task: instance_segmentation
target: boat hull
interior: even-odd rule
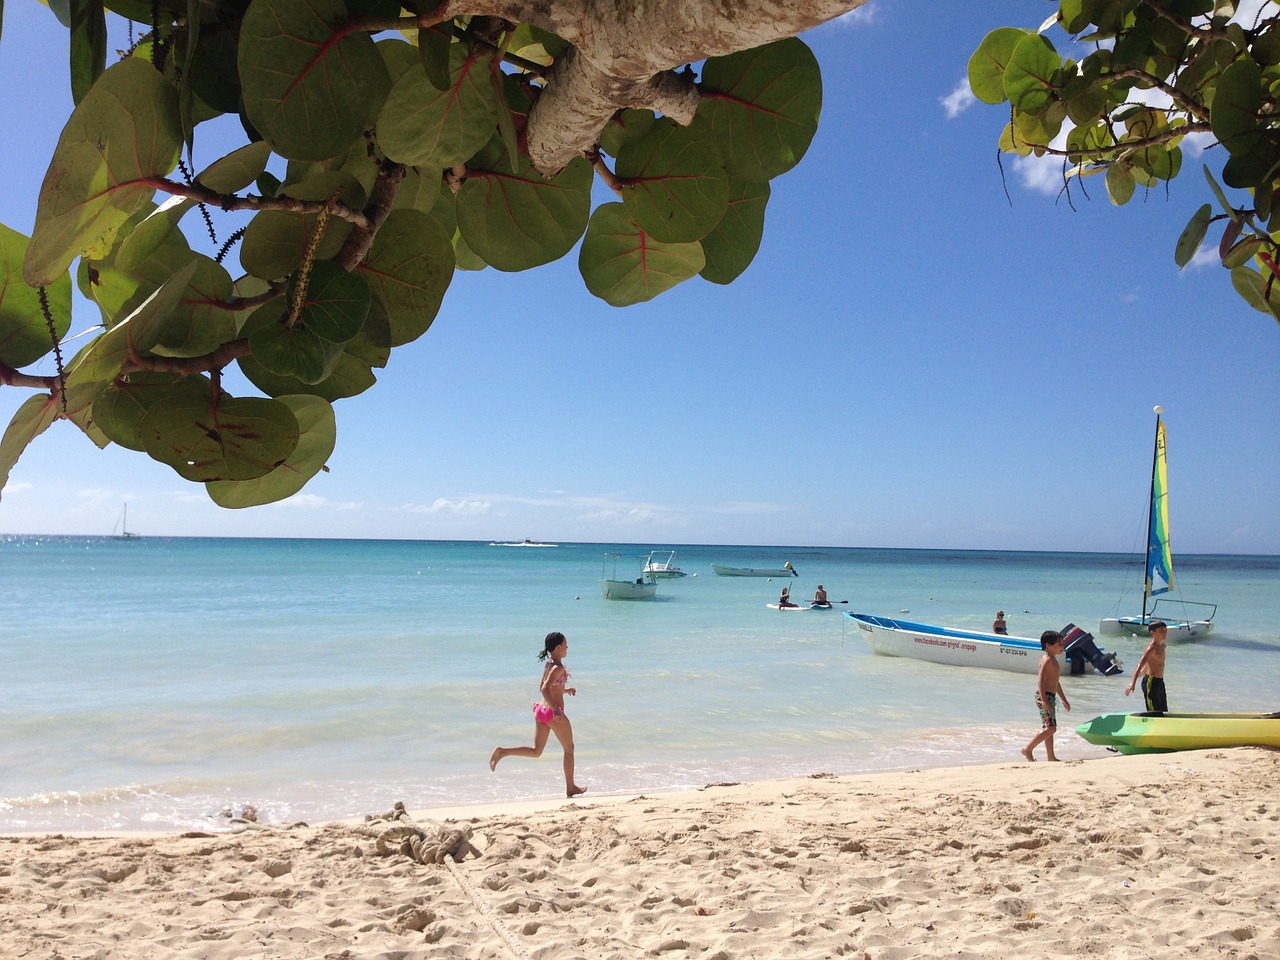
[[[868,646],[877,654],[910,658],[948,665],[982,667],[1031,674],[1037,674],[1042,650],[1039,640],[945,628],[851,612],[847,612],[844,616],[854,621]]]
[[[633,581],[605,579],[600,581],[603,598],[607,600],[642,600],[655,598],[657,590],[657,583],[651,582],[637,583]]]
[[[1164,620],[1168,629],[1166,641],[1189,641],[1207,638],[1212,633],[1213,625],[1211,621]],[[1122,635],[1149,636],[1148,623],[1152,618],[1128,617],[1102,619],[1099,623],[1099,633],[1103,635]]]
[[[721,565],[712,563],[711,567],[715,576],[736,577],[782,577],[787,578],[798,575],[793,569],[783,568],[740,568]]]
[[[1183,750],[1252,746],[1280,747],[1280,714],[1232,714],[1228,713],[1174,714],[1104,714],[1076,727],[1077,734],[1090,743],[1108,747],[1125,754],[1173,752]]]

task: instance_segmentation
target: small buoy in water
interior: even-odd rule
[[[580,600],[580,596],[575,596],[575,600]]]
[[[909,613],[910,613],[910,609],[901,609],[899,612],[904,614]]]

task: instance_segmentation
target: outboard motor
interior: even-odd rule
[[[1115,653],[1105,653],[1096,646],[1093,636],[1072,623],[1068,623],[1060,632],[1063,638],[1064,652],[1070,668],[1070,674],[1075,675],[1084,673],[1087,664],[1091,664],[1098,672],[1106,676],[1116,675],[1122,672],[1123,667]]]

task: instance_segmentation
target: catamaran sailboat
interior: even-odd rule
[[[1167,624],[1169,640],[1191,640],[1206,638],[1213,629],[1212,619],[1217,609],[1216,604],[1195,602],[1151,599],[1172,590],[1174,583],[1173,565],[1169,539],[1169,514],[1167,492],[1166,433],[1161,417],[1164,408],[1157,406],[1153,408],[1157,416],[1148,520],[1148,537],[1142,612],[1140,616],[1105,618],[1100,621],[1099,632],[1103,634],[1127,633],[1147,636],[1150,622],[1160,620]],[[1182,613],[1181,617],[1166,616],[1157,609],[1163,601],[1166,607]],[[1187,607],[1197,608],[1195,612],[1204,611],[1208,614],[1201,619],[1186,618]]]

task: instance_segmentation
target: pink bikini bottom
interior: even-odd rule
[[[533,713],[537,723],[549,726],[557,716],[564,717],[563,711],[556,711],[546,704],[542,702],[533,703]]]

